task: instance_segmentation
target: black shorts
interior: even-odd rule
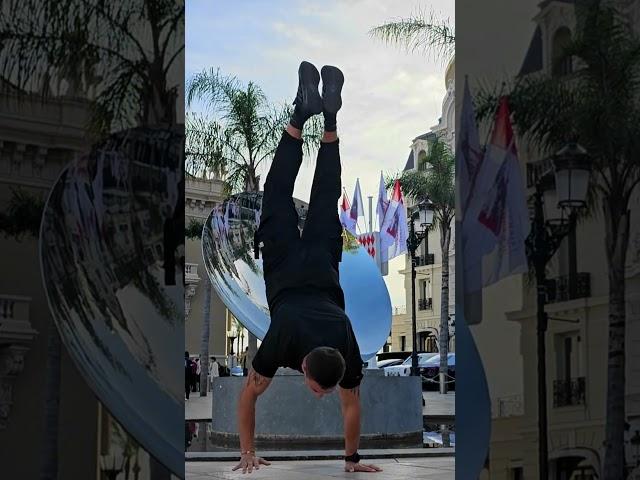
[[[344,296],[339,283],[339,264],[342,252],[342,228],[338,215],[338,202],[341,192],[341,170],[338,141],[320,144],[307,214],[302,234],[298,227],[298,216],[292,198],[295,180],[302,162],[302,140],[296,139],[285,132],[281,139],[268,174],[265,184],[258,238],[262,245],[263,266],[267,297],[270,309],[274,308],[288,291],[306,291],[327,295],[344,309]]]

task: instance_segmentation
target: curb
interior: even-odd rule
[[[409,458],[427,458],[450,457],[455,456],[455,448],[419,448],[417,449],[404,449],[382,450],[367,449],[359,451],[363,459]],[[261,451],[259,456],[275,461],[294,461],[317,460],[342,460],[345,452],[337,450],[330,450],[328,451]],[[202,462],[209,461],[237,461],[239,456],[237,452],[185,452],[185,462],[191,462],[198,461]]]

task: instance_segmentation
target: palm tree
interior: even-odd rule
[[[592,162],[592,178],[587,212],[601,208],[604,215],[605,247],[609,281],[607,412],[605,431],[605,457],[603,467],[603,480],[625,479],[624,433],[625,429],[625,337],[626,320],[625,299],[625,263],[629,243],[630,199],[640,181],[640,163],[638,157],[640,150],[640,38],[632,32],[626,19],[610,3],[592,2],[576,2],[577,30],[558,61],[568,61],[572,67],[564,76],[548,75],[518,79],[510,87],[509,101],[518,133],[545,154],[555,151],[569,139],[575,139],[587,149]],[[485,118],[495,106],[498,94],[485,90],[477,96],[478,115]]]
[[[27,0],[18,2],[4,2],[0,23],[0,54],[5,60],[0,63],[0,76],[15,83],[22,90],[40,92],[44,97],[61,94],[90,98],[93,108],[91,130],[99,138],[106,133],[136,125],[172,125],[176,123],[175,105],[178,86],[167,83],[168,73],[183,51],[184,3],[171,0],[144,0],[141,6],[139,1],[105,2],[86,0]]]
[[[430,144],[429,151],[422,165],[425,169],[416,171],[405,171],[399,179],[403,192],[417,201],[428,200],[433,204],[434,212],[434,219],[430,228],[440,230],[440,244],[442,259],[441,282],[441,301],[439,342],[441,393],[447,393],[447,388],[444,380],[448,370],[449,320],[449,256],[451,237],[451,225],[454,218],[455,208],[455,163],[453,154],[447,144],[437,137]],[[387,179],[388,187],[393,183],[393,179]]]
[[[292,113],[290,104],[277,107],[270,103],[261,88],[253,82],[243,85],[234,77],[225,76],[213,68],[196,74],[187,82],[186,101],[188,109],[197,101],[206,104],[206,113],[187,112],[186,125],[186,168],[191,174],[203,176],[214,175],[225,181],[225,193],[229,194],[241,191],[259,192],[259,180],[258,170],[273,156],[284,128]],[[306,123],[303,134],[305,151],[308,155],[317,148],[322,132],[321,124],[317,116]],[[257,338],[250,332],[248,343],[250,355],[254,356],[257,349]],[[205,323],[210,320],[206,316]]]
[[[423,11],[419,11],[406,18],[395,19],[384,24],[372,28],[369,33],[372,37],[377,38],[387,43],[399,45],[410,51],[418,51],[422,53],[431,53],[438,59],[448,59],[453,56],[455,48],[455,31],[448,19],[437,18],[432,12],[428,16]]]
[[[0,77],[15,84],[17,93],[25,95],[37,92],[44,101],[56,95],[81,97],[91,103],[91,115],[88,130],[97,141],[113,131],[137,125],[175,125],[177,85],[168,85],[167,74],[183,51],[184,4],[170,0],[145,0],[141,9],[139,1],[105,2],[86,0],[23,0],[3,3],[0,21]],[[46,407],[43,462],[41,469],[41,479],[57,479],[58,421],[57,402],[48,401]],[[60,342],[56,328],[50,328],[47,343],[46,399],[59,399],[60,379]],[[41,208],[37,219],[28,230],[36,235],[40,225]]]
[[[188,109],[196,102],[204,102],[207,108],[206,113],[188,112],[186,124],[187,145],[186,152],[187,170],[194,175],[202,176],[213,175],[224,180],[227,194],[243,191],[254,192],[259,191],[259,180],[258,169],[273,156],[284,127],[293,112],[290,105],[275,106],[270,103],[260,87],[251,81],[245,87],[234,77],[224,76],[218,70],[210,69],[194,75],[187,84],[186,99]],[[309,154],[317,147],[322,131],[318,117],[313,117],[307,124],[303,136],[305,140],[305,153]]]

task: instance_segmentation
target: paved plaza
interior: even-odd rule
[[[401,480],[453,480],[455,476],[455,457],[434,457],[432,458],[409,458],[364,460],[365,463],[373,463],[383,468],[383,472],[373,473],[350,473],[344,472],[344,462],[340,460],[290,461],[272,462],[271,466],[263,467],[250,475],[231,470],[238,462],[189,462],[185,463],[186,479],[191,480],[202,480],[248,478],[267,480],[307,480],[336,479]]]

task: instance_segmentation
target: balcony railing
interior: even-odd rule
[[[432,298],[420,298],[422,299],[418,299],[418,308],[419,310],[423,310],[432,309]]]
[[[553,386],[554,407],[559,407],[581,405],[585,404],[585,377],[578,377],[567,380],[555,380]]]
[[[427,255],[416,256],[415,259],[416,264],[415,262],[416,267],[424,266],[429,265],[433,265],[435,262],[434,254],[425,254]]]
[[[590,274],[587,272],[579,272],[576,276],[576,285],[575,292],[570,292],[570,284],[568,275],[561,276],[556,278],[547,280],[547,303],[553,303],[566,301],[579,298],[586,298],[591,296],[590,285]]]

